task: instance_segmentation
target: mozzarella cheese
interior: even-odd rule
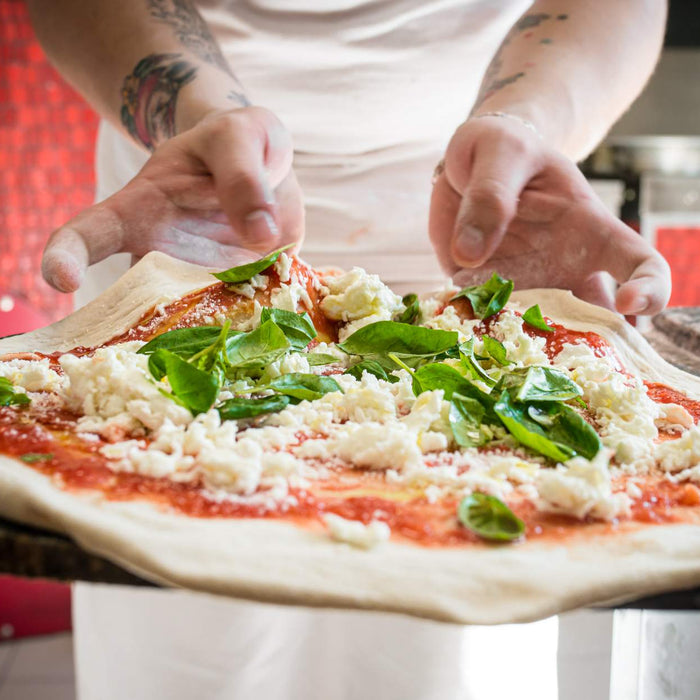
[[[7,379],[16,387],[29,392],[55,392],[60,390],[64,383],[64,378],[55,371],[50,368],[49,360],[44,358],[37,360],[14,359],[0,363],[0,377]]]
[[[523,322],[522,317],[510,310],[503,310],[497,320],[491,327],[491,334],[504,345],[507,352],[507,359],[519,366],[542,365],[550,365],[549,359],[544,350],[546,343],[545,338],[537,336],[530,336],[523,329]]]
[[[660,467],[666,471],[673,473],[700,466],[700,427],[695,425],[677,439],[665,441],[658,445],[655,450],[655,457]]]
[[[266,288],[269,282],[268,277],[262,274],[256,274],[249,281],[236,284],[229,284],[228,286],[230,290],[250,299],[254,298],[257,290]]]
[[[322,516],[332,538],[359,548],[370,549],[389,539],[391,532],[390,528],[385,522],[374,520],[366,525],[359,521],[349,520],[330,513]]]
[[[61,356],[60,364],[67,378],[67,384],[62,387],[60,394],[69,408],[84,414],[78,423],[79,430],[101,434],[108,439],[115,440],[134,434],[143,434],[148,430],[153,431],[159,428],[168,420],[177,425],[187,425],[192,419],[190,412],[162,393],[148,371],[148,356],[134,353],[134,343],[99,348],[92,356],[79,357],[69,354]]]
[[[340,330],[341,341],[363,326],[378,321],[389,320],[404,308],[400,297],[393,292],[375,275],[370,275],[358,267],[343,274],[324,279],[328,292],[321,302],[321,308],[327,317],[350,325]]]
[[[597,357],[591,347],[581,344],[566,345],[555,359],[555,364],[561,369],[568,370],[570,377],[583,389],[583,397],[589,408],[593,411],[603,444],[613,449],[617,460],[623,464],[637,464],[641,466],[650,462],[654,441],[658,436],[657,421],[665,415],[661,406],[650,399],[645,386],[639,378],[630,377],[617,371],[607,359]]]
[[[612,520],[619,516],[628,514],[631,503],[630,497],[625,493],[613,493],[609,466],[612,450],[602,449],[591,462],[583,457],[576,457],[553,469],[543,469],[538,474],[536,484],[539,495],[538,508],[544,511],[566,514],[582,519],[588,516],[604,520]]]

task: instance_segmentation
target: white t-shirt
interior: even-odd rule
[[[427,223],[431,173],[454,130],[468,114],[486,65],[515,19],[532,3],[525,0],[210,0],[201,3],[202,12],[254,103],[271,108],[289,128],[295,141],[295,170],[304,191],[307,211],[307,235],[303,255],[312,265],[361,266],[379,274],[399,289],[436,287],[443,281],[428,240]],[[387,614],[313,610],[224,600],[191,593],[77,585],[74,604],[79,700],[227,699],[294,700],[444,700],[473,697],[465,651],[476,630]],[[122,187],[145,162],[147,155],[106,122],[100,129],[97,153],[98,200]],[[538,644],[519,644],[518,657],[531,679],[538,679],[538,698],[555,697],[545,692],[555,678],[555,627],[539,628]],[[122,273],[129,261],[124,255],[93,267],[76,301],[82,304]],[[510,679],[506,676],[486,679],[491,689],[504,691]]]
[[[466,118],[476,95],[486,66],[510,27],[532,2],[528,0],[205,0],[199,7],[253,103],[270,108],[290,130],[295,144],[295,170],[305,195],[307,227],[303,255],[312,266],[360,266],[379,274],[400,292],[440,287],[444,280],[428,239],[427,228],[431,175],[456,127]],[[97,199],[102,199],[123,187],[138,171],[149,155],[108,123],[101,124],[97,148]],[[128,256],[117,256],[93,267],[75,299],[79,306],[87,302],[121,274],[130,262]]]

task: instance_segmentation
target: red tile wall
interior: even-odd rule
[[[93,151],[97,124],[96,114],[73,89],[69,87],[49,64],[33,33],[24,2],[20,0],[0,0],[0,294],[10,293],[28,301],[30,306],[44,313],[47,320],[54,320],[64,316],[71,310],[71,297],[53,292],[42,279],[39,270],[42,249],[51,231],[92,202],[94,187]]]
[[[700,226],[693,227],[659,227],[656,232],[656,247],[666,259],[671,267],[673,287],[669,306],[700,306]]]

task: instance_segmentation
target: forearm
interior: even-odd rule
[[[600,141],[610,127],[635,99],[653,70],[661,48],[665,23],[666,3],[662,0],[540,0],[515,24],[494,57],[486,73],[472,115],[501,110],[530,120],[549,144],[576,160],[581,159]]]
[[[37,35],[49,57],[61,72],[91,103],[99,112],[124,129],[141,145],[153,149],[165,139],[191,127],[208,112],[248,105],[242,88],[201,17],[188,0],[96,0],[86,3],[81,0],[29,0],[28,4]]]

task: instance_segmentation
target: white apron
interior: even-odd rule
[[[444,283],[426,235],[431,173],[453,131],[467,115],[487,63],[514,20],[531,4],[525,0],[236,0],[201,3],[201,10],[254,103],[271,108],[291,130],[295,145],[295,168],[306,198],[307,234],[303,255],[312,265],[361,266],[378,273],[398,290],[424,290]],[[513,697],[552,700],[556,697],[556,621],[486,630],[435,623],[392,614],[306,609],[229,600],[183,592],[76,584],[74,611],[79,700],[231,699],[292,700],[448,700],[452,698]],[[118,190],[135,174],[148,156],[103,122],[97,146],[98,200]],[[87,302],[126,269],[129,256],[116,256],[90,269],[87,282],[76,296],[78,305]]]

